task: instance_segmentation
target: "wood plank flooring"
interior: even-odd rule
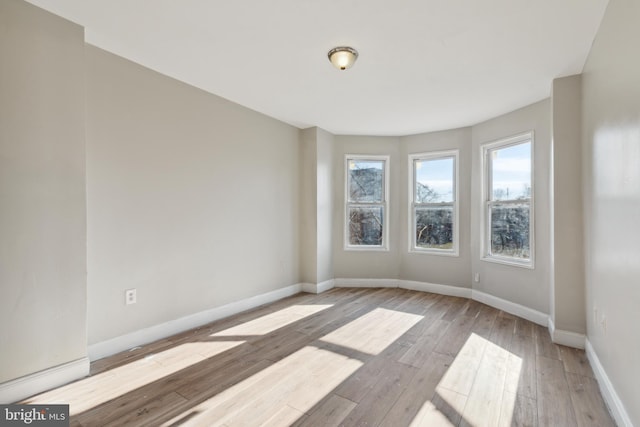
[[[397,289],[342,288],[316,295],[300,294],[91,364],[90,377],[28,399],[24,403],[70,403],[71,426],[349,426],[353,425],[382,426],[614,426],[583,351],[554,345],[546,328],[468,299]]]

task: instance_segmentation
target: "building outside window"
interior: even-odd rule
[[[349,155],[346,158],[345,236],[345,249],[359,249],[386,250],[388,237],[387,225],[388,207],[388,176],[389,160],[388,156],[371,156]]]

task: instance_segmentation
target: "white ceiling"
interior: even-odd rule
[[[29,0],[30,2],[84,26],[87,42],[160,72],[301,128],[318,126],[336,134],[403,135],[471,125],[548,97],[552,78],[580,73],[609,0],[226,0]],[[325,53],[339,44],[355,47],[361,55],[353,68],[342,72],[332,67]]]

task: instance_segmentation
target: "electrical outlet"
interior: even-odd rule
[[[605,335],[606,335],[607,329],[607,320],[606,315],[603,314],[601,319],[601,323],[602,329]]]
[[[475,273],[475,277],[474,278],[475,282],[480,282],[480,275],[479,273]]]
[[[134,287],[134,289],[129,289],[125,291],[125,303],[126,305],[135,304],[137,301],[137,291]]]

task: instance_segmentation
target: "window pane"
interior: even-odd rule
[[[490,194],[492,200],[508,200],[529,199],[531,196],[531,142],[523,143],[499,149],[494,149],[489,152],[491,164],[491,180],[492,186]]]
[[[415,187],[415,203],[421,203],[454,202],[454,184],[453,180],[454,172],[454,157],[429,160],[415,160],[414,164],[416,184]]]
[[[384,198],[384,161],[366,160],[348,160],[348,186],[349,190],[348,201],[351,202],[362,203],[383,202]]]
[[[518,258],[525,260],[530,260],[530,242],[529,237],[530,207],[530,203],[517,203],[519,204],[499,205],[493,205],[490,212],[491,218],[491,254]]]
[[[448,250],[453,249],[453,206],[443,206],[440,207],[416,208],[415,212],[416,236],[416,247],[430,249],[443,249]]]
[[[351,207],[348,209],[349,221],[349,245],[365,245],[382,246],[383,225],[383,207]]]

